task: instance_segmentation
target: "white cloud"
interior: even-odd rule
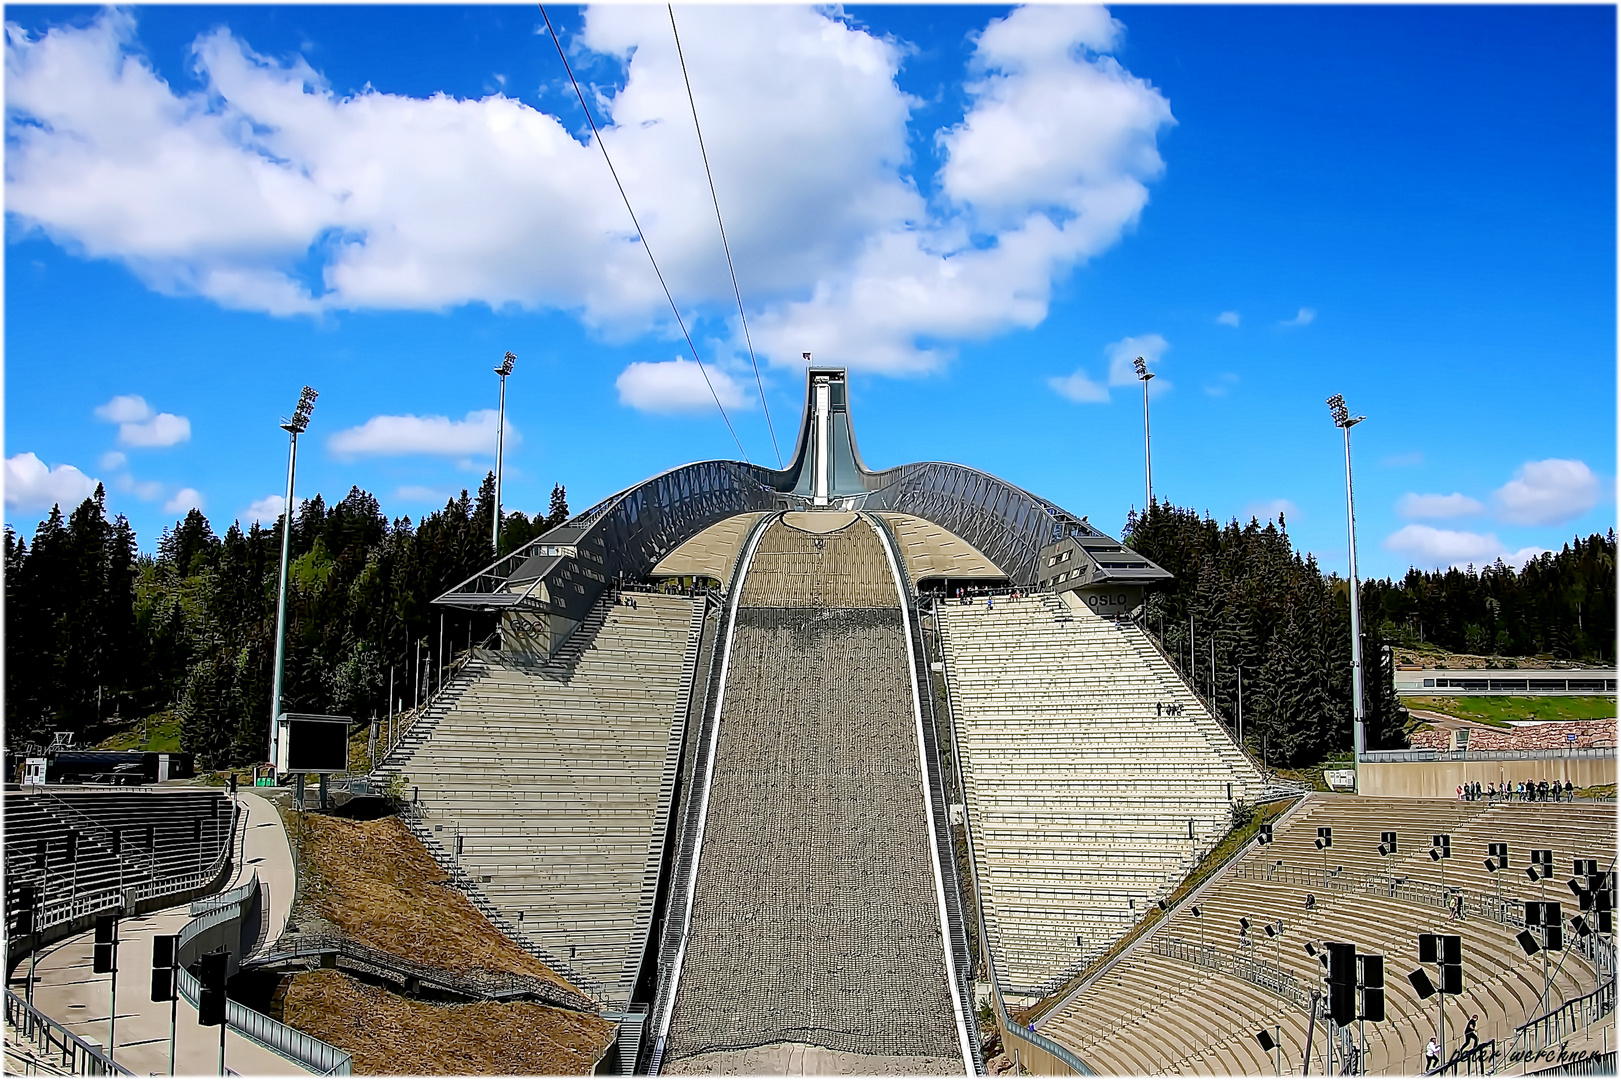
[[[104,404],[94,409],[94,415],[104,421],[111,423],[129,423],[147,420],[153,415],[153,411],[142,396],[136,395],[117,395]]]
[[[395,496],[399,500],[415,504],[436,505],[443,504],[449,498],[448,494],[425,486],[417,485],[403,485],[396,489]]]
[[[1239,312],[1235,311],[1224,311],[1219,314],[1215,320],[1217,324],[1235,327],[1239,327],[1241,317]]]
[[[7,157],[7,208],[19,221],[90,257],[120,261],[158,291],[205,296],[222,305],[283,315],[357,309],[442,309],[466,303],[569,310],[600,331],[622,336],[665,327],[664,300],[598,154],[554,117],[498,93],[477,101],[363,92],[341,97],[302,59],[261,58],[223,27],[192,43],[199,90],[170,87],[142,56],[130,15],[110,10],[83,27],[58,27],[36,37],[13,27],[7,46],[7,104],[16,120]],[[940,200],[931,206],[911,178],[908,123],[916,103],[895,82],[906,47],[854,27],[833,9],[749,6],[686,9],[681,33],[736,264],[745,281],[756,342],[771,361],[795,367],[804,348],[825,361],[896,373],[930,370],[950,355],[953,343],[1041,323],[1056,282],[1133,227],[1163,166],[1155,138],[1173,119],[1164,96],[1107,55],[1121,29],[1103,8],[1027,7],[990,22],[977,41],[964,121],[941,133]],[[625,63],[624,86],[602,101],[605,140],[684,312],[729,320],[730,289],[666,14],[652,7],[605,5],[588,8],[579,47]]]
[[[1110,400],[1107,388],[1089,378],[1080,368],[1069,376],[1055,376],[1048,380],[1049,386],[1063,397],[1078,403],[1105,403]]]
[[[32,452],[23,452],[6,459],[4,502],[21,510],[44,510],[56,504],[70,510],[94,493],[98,481],[86,475],[75,466],[64,464],[49,467]]]
[[[190,439],[190,419],[170,413],[155,413],[146,401],[139,395],[118,395],[93,411],[102,421],[119,424],[119,441],[121,445],[143,447],[168,447]]]
[[[100,458],[98,464],[103,470],[114,470],[122,468],[127,464],[127,456],[122,452],[114,450],[104,453]]]
[[[184,513],[194,508],[200,510],[204,508],[204,498],[198,489],[187,487],[179,490],[165,503],[163,509],[169,513]]]
[[[1597,505],[1600,494],[1598,478],[1584,462],[1574,460],[1548,459],[1524,464],[1516,473],[1515,478],[1493,493],[1493,501],[1498,518],[1507,522],[1525,525],[1553,525],[1572,520]]]
[[[247,509],[244,516],[249,522],[258,522],[272,526],[281,516],[285,508],[285,497],[279,494],[272,494],[254,501]]]
[[[164,487],[162,483],[155,481],[137,481],[132,474],[125,472],[115,477],[113,483],[118,490],[133,494],[144,501],[154,501],[162,496]]]
[[[1406,555],[1417,565],[1433,567],[1462,566],[1472,564],[1477,567],[1488,565],[1500,558],[1510,565],[1519,566],[1547,550],[1539,547],[1527,547],[1514,552],[1508,552],[1495,534],[1439,529],[1429,525],[1410,524],[1387,537],[1383,544],[1387,549]]]
[[[1135,357],[1142,356],[1151,372],[1156,369],[1164,352],[1171,346],[1160,334],[1153,333],[1145,335],[1124,338],[1107,346],[1105,351],[1109,358],[1109,386],[1130,386],[1138,382],[1134,364]],[[1151,381],[1151,391],[1158,392],[1168,386],[1159,377]]]
[[[1418,466],[1424,464],[1425,456],[1420,450],[1388,456],[1381,460],[1381,465],[1387,467],[1398,468]]]
[[[454,421],[445,416],[383,415],[373,417],[360,426],[343,430],[330,437],[328,444],[331,450],[341,457],[372,455],[384,456],[422,454],[455,457],[474,454],[494,456],[497,440],[498,410],[471,410],[462,421]],[[521,445],[521,435],[509,418],[505,425],[505,445],[509,450]]]
[[[1243,511],[1243,516],[1246,520],[1252,517],[1264,522],[1275,519],[1282,515],[1286,523],[1291,519],[1298,519],[1300,512],[1298,506],[1286,498],[1277,498],[1269,500],[1257,501],[1246,504]]]
[[[1316,317],[1317,313],[1313,308],[1301,307],[1293,318],[1280,321],[1279,326],[1304,326],[1310,324]]]
[[[717,396],[724,407],[734,409],[742,407],[746,399],[740,387],[728,374],[712,365],[705,365],[702,372],[694,361],[679,358],[663,362],[635,362],[626,367],[616,380],[620,403],[644,412],[663,413],[703,412],[713,407]],[[706,371],[709,384],[704,383]]]
[[[1215,379],[1203,383],[1201,387],[1205,395],[1213,397],[1225,397],[1230,392],[1231,388],[1241,381],[1236,373],[1226,372],[1218,374]]]
[[[1088,403],[1104,403],[1110,400],[1108,387],[1130,386],[1138,382],[1134,365],[1135,358],[1141,356],[1151,371],[1157,367],[1163,354],[1171,346],[1162,336],[1157,333],[1123,338],[1106,346],[1104,351],[1108,361],[1107,385],[1096,382],[1080,366],[1070,375],[1050,378],[1047,383],[1056,392],[1072,401]],[[1172,385],[1160,376],[1150,381],[1150,390],[1156,396]]]
[[[1443,519],[1470,516],[1480,513],[1485,507],[1477,500],[1459,493],[1447,495],[1407,493],[1398,501],[1397,510],[1401,516],[1411,519]]]

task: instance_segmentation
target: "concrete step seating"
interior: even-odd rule
[[[945,605],[937,609],[984,902],[997,913],[1001,956],[995,957],[1005,991],[1032,992],[1106,948],[1143,911],[1169,890],[1230,825],[1230,800],[1254,800],[1261,788],[1260,774],[1201,707],[1189,706],[1180,717],[1166,715],[1163,705],[1191,696],[1160,657],[1143,655],[1138,643],[1104,619],[1052,597],[998,599],[992,608]]]
[[[1321,854],[1313,845],[1319,824],[1333,827],[1328,866],[1346,865],[1345,877],[1384,872],[1386,862],[1376,852],[1380,830],[1397,830],[1399,855],[1389,861],[1394,877],[1439,883],[1441,867],[1427,856],[1432,833],[1452,830],[1455,865],[1460,859],[1459,844],[1490,836],[1530,846],[1533,838],[1582,835],[1588,848],[1614,850],[1616,821],[1601,807],[1565,806],[1565,820],[1552,821],[1560,807],[1514,805],[1485,810],[1477,804],[1317,794],[1295,813],[1269,846],[1255,846],[1192,903],[1183,903],[1154,937],[1205,944],[1230,955],[1241,951],[1238,919],[1248,918],[1251,955],[1292,974],[1307,989],[1318,984],[1319,968],[1303,949],[1307,941],[1350,940],[1362,951],[1386,955],[1387,1022],[1367,1027],[1372,1072],[1418,1072],[1423,1045],[1436,1029],[1436,999],[1421,1002],[1405,977],[1417,964],[1417,932],[1457,933],[1463,937],[1465,993],[1447,1000],[1449,1043],[1453,1047],[1469,1015],[1478,1014],[1480,1038],[1512,1038],[1514,1028],[1532,1016],[1595,988],[1598,974],[1580,953],[1567,951],[1545,998],[1541,959],[1527,959],[1514,939],[1515,928],[1481,917],[1452,920],[1448,911],[1382,894],[1322,887]],[[1256,1072],[1254,1034],[1266,1012],[1284,1017],[1285,1068],[1299,1068],[1306,1014],[1259,987],[1185,961],[1157,955],[1141,942],[1096,980],[1043,1018],[1040,1030],[1075,1050],[1095,1068],[1188,1072]],[[1155,994],[1179,1001],[1176,1009],[1159,1012],[1146,1009]],[[1534,897],[1537,888],[1518,870],[1515,888]],[[1281,919],[1284,927],[1276,938],[1266,936],[1263,924]],[[1316,875],[1290,874],[1290,867],[1316,868]],[[1305,908],[1307,892],[1316,898],[1315,910]]]
[[[451,686],[451,702],[440,715],[422,720],[426,736],[389,759],[387,770],[408,777],[408,788],[418,791],[423,826],[452,857],[460,836],[462,866],[507,921],[611,999],[627,997],[626,973],[651,907],[645,880],[674,726],[686,696],[697,609],[692,598],[660,594],[605,595],[547,665],[512,666],[489,652],[464,684]]]
[[[212,789],[62,787],[53,785],[45,790],[9,789],[5,792],[5,863],[8,900],[21,882],[43,884],[46,907],[69,898],[151,881],[194,874],[211,866],[230,839],[231,806],[222,789]],[[76,835],[76,858],[67,861],[67,835]],[[46,867],[36,865],[39,841],[46,841]],[[121,830],[121,854],[113,855],[113,830]]]

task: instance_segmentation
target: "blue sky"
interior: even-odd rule
[[[1363,574],[1523,557],[1616,521],[1615,10],[1609,7],[861,7],[675,9],[778,443],[792,445],[802,394],[801,350],[852,369],[853,416],[868,465],[950,459],[998,473],[1116,532],[1143,496],[1141,387],[1122,375],[1140,352],[1158,373],[1152,405],[1155,494],[1226,518],[1285,511],[1295,539],[1342,573],[1346,555],[1342,443],[1323,401],[1336,391],[1369,419],[1353,432]],[[576,510],[668,466],[739,453],[690,360],[535,8],[154,7],[110,10],[7,7],[6,520],[27,537],[55,498],[74,503],[99,479],[150,551],[164,525],[199,504],[217,527],[272,514],[287,466],[282,419],[306,382],[322,393],[300,451],[299,496],[371,489],[391,516],[421,517],[492,467],[496,362],[513,350],[505,504],[534,513],[560,481]],[[737,316],[664,8],[552,9],[646,232],[750,459],[776,461]]]

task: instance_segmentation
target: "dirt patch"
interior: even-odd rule
[[[599,1017],[530,1003],[433,1004],[404,998],[329,969],[293,975],[285,992],[283,1011],[287,1023],[353,1055],[356,1075],[588,1075],[613,1038],[615,1025]]]
[[[299,849],[301,893],[292,920],[307,932],[323,923],[369,947],[462,975],[482,971],[509,972],[542,978],[579,993],[576,988],[502,934],[448,879],[426,850],[396,817],[362,821],[308,813],[288,815],[288,825]]]

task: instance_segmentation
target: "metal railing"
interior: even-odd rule
[[[34,1007],[8,988],[5,992],[5,1019],[8,1027],[18,1038],[28,1040],[42,1053],[51,1056],[64,1075],[135,1075],[127,1069],[111,1060],[101,1048],[88,1042]]]
[[[352,1056],[314,1037],[290,1027],[234,1001],[227,1001],[227,1026],[252,1041],[296,1064],[324,1075],[349,1075],[352,1068]],[[257,900],[261,886],[255,870],[245,884],[192,907],[196,916],[180,929],[176,943],[177,953],[207,930],[243,917]],[[176,970],[177,986],[181,995],[194,1006],[198,1003],[198,981],[183,967]]]
[[[195,917],[218,908],[237,905],[252,896],[260,887],[256,869],[251,872],[249,881],[231,890],[193,901],[190,906],[190,914]]]
[[[595,1013],[596,1007],[590,1000],[555,983],[533,976],[510,972],[486,971],[455,973],[427,964],[414,961],[365,945],[346,936],[335,934],[309,934],[282,937],[273,953],[255,958],[255,965],[272,964],[297,957],[336,954],[366,966],[382,970],[397,977],[415,979],[476,1000],[498,1000],[529,997],[548,1005],[569,1010]]]
[[[227,1000],[227,1026],[242,1036],[293,1063],[313,1071],[319,1075],[352,1075],[352,1056],[306,1033],[297,1030],[237,1002]],[[182,967],[176,970],[177,990],[187,1002],[196,1007],[199,989],[197,979]]]
[[[1574,747],[1538,749],[1485,749],[1449,750],[1421,749],[1364,751],[1360,758],[1363,763],[1409,762],[1457,762],[1473,760],[1544,760],[1616,758],[1616,747]]]
[[[1616,981],[1613,976],[1593,991],[1581,997],[1568,1000],[1558,1007],[1517,1027],[1511,1050],[1534,1055],[1546,1047],[1566,1039],[1612,1013],[1616,1002]]]
[[[1156,938],[1151,941],[1153,952],[1160,956],[1189,963],[1246,981],[1303,1009],[1310,1008],[1310,992],[1293,974],[1263,960],[1225,952],[1213,947],[1176,938]]]

